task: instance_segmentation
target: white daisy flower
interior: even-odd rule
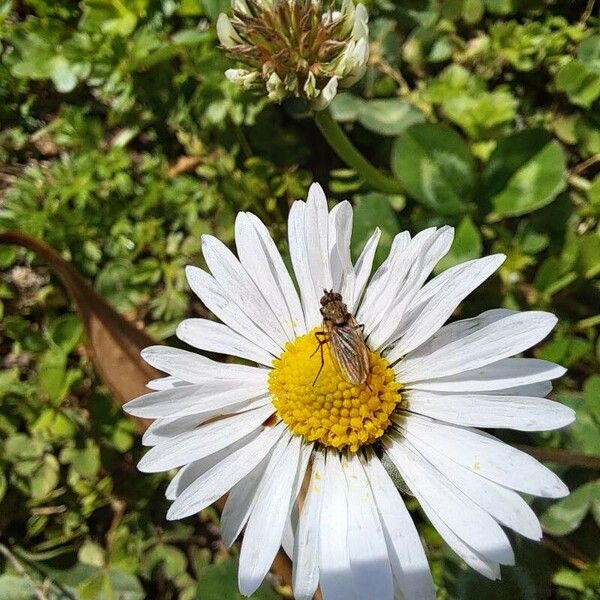
[[[204,235],[201,245],[210,273],[191,265],[186,271],[190,287],[221,322],[195,318],[183,321],[176,332],[181,340],[200,350],[242,358],[247,364],[214,361],[198,353],[158,345],[144,350],[144,360],[169,375],[148,384],[154,391],[125,405],[130,414],[155,420],[142,439],[151,448],[138,465],[142,472],[178,471],[165,493],[172,502],[167,518],[178,519],[195,514],[229,492],[222,516],[222,539],[231,546],[245,528],[240,556],[239,587],[244,595],[257,590],[282,544],[293,561],[293,587],[296,600],[310,600],[319,585],[325,600],[434,599],[435,593],[424,549],[401,496],[387,469],[397,470],[447,544],[472,567],[492,580],[500,576],[500,565],[514,564],[513,552],[503,526],[536,541],[543,535],[535,514],[517,492],[557,499],[569,491],[556,475],[530,456],[475,428],[508,428],[526,431],[555,429],[571,423],[573,410],[544,398],[565,369],[547,361],[515,356],[541,341],[553,329],[557,318],[546,312],[497,309],[444,326],[461,301],[499,267],[505,256],[494,255],[455,266],[426,282],[435,266],[450,248],[454,233],[451,227],[425,229],[413,237],[406,231],[395,237],[389,256],[372,276],[371,269],[381,231],[374,232],[354,265],[349,251],[353,215],[350,203],[342,202],[329,211],[323,189],[313,184],[307,202],[295,202],[289,216],[289,249],[296,285],[263,223],[254,214],[239,213],[235,227],[236,256],[216,238]],[[331,341],[322,335],[321,299],[325,290],[337,291],[360,327],[354,331],[366,341],[368,375],[362,384],[351,383],[336,361]],[[306,478],[306,494],[299,493]]]

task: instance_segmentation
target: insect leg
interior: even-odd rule
[[[313,386],[314,386],[324,366],[324,361],[323,346],[327,341],[327,333],[322,331],[318,331],[314,333],[317,340],[318,345],[314,352],[312,353],[311,358],[318,351],[320,350],[321,359],[321,363],[317,374],[313,382]]]
[[[313,386],[315,385],[317,381],[319,376],[321,373],[324,366],[324,364],[323,345],[325,344],[325,341],[320,341],[319,344],[318,349],[320,349],[321,357],[321,363],[319,369],[315,378],[313,382]]]
[[[318,345],[314,352],[311,355],[311,359],[314,354],[321,349],[322,351],[322,345],[327,342],[327,334],[322,331],[318,331],[314,334],[317,340],[318,344]]]
[[[356,330],[360,330],[362,335],[364,335],[365,324],[358,324],[354,326],[355,331]]]

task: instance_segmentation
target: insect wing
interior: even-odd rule
[[[335,325],[327,327],[331,355],[338,372],[348,381],[354,384],[361,384],[366,381],[369,371],[369,357],[368,350],[359,327],[353,319],[346,324],[339,326]]]

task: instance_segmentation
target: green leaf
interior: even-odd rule
[[[34,472],[30,479],[30,489],[32,498],[37,499],[42,499],[48,496],[53,489],[57,486],[59,479],[59,465],[58,461],[54,455],[47,454],[39,467]]]
[[[229,0],[201,0],[205,11],[211,20],[216,21],[216,20],[221,12],[227,12],[231,4]]]
[[[540,208],[552,202],[565,185],[566,166],[564,152],[558,143],[545,131],[534,129],[516,133],[499,141],[482,174],[481,185],[483,193],[491,202],[495,213],[501,217],[522,215]]]
[[[570,495],[551,506],[543,515],[540,520],[543,528],[547,533],[560,536],[567,535],[579,527],[590,508],[594,490],[594,483],[590,483],[582,486],[571,492]]]
[[[345,93],[341,93],[336,95],[331,103],[329,108],[334,119],[339,122],[353,122],[358,119],[365,103],[364,99],[347,92]]]
[[[511,93],[505,89],[497,89],[492,92],[484,91],[479,91],[470,95],[464,94],[442,101],[442,108],[448,118],[462,128],[468,136],[475,140],[488,139],[499,126],[510,122],[514,119],[518,103]]]
[[[145,593],[137,577],[131,574],[115,569],[109,569],[107,570],[98,570],[97,573],[78,586],[78,594],[81,600],[143,600]]]
[[[586,380],[583,390],[584,398],[585,399],[588,411],[594,416],[600,425],[600,375],[593,375]]]
[[[448,253],[436,265],[435,272],[438,273],[460,263],[476,258],[481,257],[482,245],[481,236],[478,229],[473,222],[470,217],[466,216],[461,222],[456,230],[454,239],[451,247]]]
[[[556,79],[556,86],[557,90],[566,93],[572,103],[587,108],[600,96],[600,74],[592,71],[580,60],[575,59],[562,67],[557,74]]]
[[[585,583],[584,583],[580,573],[574,571],[563,567],[558,570],[554,575],[552,579],[553,583],[558,586],[567,588],[582,592],[585,591]]]
[[[400,134],[413,124],[424,122],[424,116],[421,112],[408,102],[397,99],[381,99],[364,102],[358,114],[358,121],[366,128],[380,135],[387,136],[396,136]]]
[[[238,590],[237,578],[238,562],[235,558],[228,558],[217,563],[210,565],[205,568],[197,588],[197,600],[242,600],[246,597],[240,594]],[[279,597],[268,584],[264,584],[249,598],[252,600],[277,600]]]
[[[593,493],[591,511],[596,523],[600,528],[600,480],[596,482]]]
[[[10,267],[16,258],[17,254],[17,250],[16,246],[0,246],[0,268],[3,269]]]
[[[174,579],[186,571],[188,562],[185,554],[179,549],[174,546],[165,544],[159,544],[152,548],[145,559],[151,573],[154,568],[161,568],[167,577]]]
[[[563,434],[566,440],[566,444],[569,449],[585,454],[596,455],[600,455],[600,428],[595,420],[587,409],[587,404],[579,398],[562,392],[558,397],[560,401],[576,411],[576,419]]]
[[[397,98],[376,99],[368,101],[349,93],[341,93],[335,97],[330,106],[331,113],[334,119],[339,122],[353,122],[357,121],[367,129],[383,136],[397,136],[413,124],[423,122],[425,118],[422,112],[408,102]]]
[[[48,327],[48,333],[56,345],[60,347],[65,354],[69,354],[77,345],[83,332],[83,327],[79,318],[73,314],[66,314],[58,317],[51,322]]]
[[[0,470],[0,502],[2,501],[6,494],[8,486],[8,482],[7,481],[6,476],[3,470]]]
[[[66,357],[63,351],[58,348],[51,348],[44,353],[39,362],[37,378],[38,382],[38,389],[52,401],[56,401],[61,399],[66,391],[64,387],[66,372]]]
[[[600,34],[596,34],[589,37],[580,43],[577,49],[577,58],[581,61],[591,70],[597,73],[600,73]]]
[[[105,553],[103,548],[98,544],[87,539],[78,551],[78,558],[82,563],[100,568],[104,567],[105,561]]]
[[[14,575],[5,573],[5,574],[0,575],[0,598],[7,600],[31,600],[35,598],[35,591],[30,583],[24,578]]]
[[[17,433],[8,438],[4,446],[4,455],[7,460],[17,463],[19,462],[38,459],[43,456],[44,444],[41,440],[31,438],[25,434]]]
[[[591,345],[589,341],[580,337],[570,336],[559,336],[543,345],[536,354],[537,357],[569,367],[575,364],[589,353],[591,349]]]
[[[472,196],[475,178],[473,159],[465,142],[459,135],[449,128],[438,124],[416,124],[407,129],[395,142],[392,152],[392,170],[411,195],[427,206],[444,214],[453,214],[465,211]]]
[[[401,229],[395,212],[392,207],[391,196],[375,192],[365,194],[355,195],[354,228],[352,239],[352,252],[355,259],[359,256],[365,244],[378,226],[381,230],[381,234],[375,260],[377,266],[389,252],[394,237]]]
[[[579,237],[578,242],[579,249],[578,262],[580,270],[586,279],[591,279],[597,276],[600,272],[600,234],[596,233],[590,233]]]
[[[72,91],[75,87],[77,83],[77,77],[75,72],[66,58],[60,55],[53,58],[51,62],[51,77],[57,90],[62,93],[67,93]]]

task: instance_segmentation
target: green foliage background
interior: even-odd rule
[[[593,0],[370,0],[372,63],[360,86],[336,98],[331,113],[369,160],[400,178],[405,195],[387,195],[372,190],[336,158],[301,105],[274,106],[239,91],[222,76],[229,63],[219,50],[213,23],[226,0],[25,0],[0,3],[0,230],[21,230],[42,239],[61,252],[110,303],[157,338],[171,344],[176,323],[186,315],[206,312],[187,290],[182,270],[186,263],[200,263],[199,235],[208,231],[230,243],[235,212],[250,209],[266,221],[284,250],[287,208],[316,178],[326,186],[332,202],[350,197],[356,207],[354,240],[358,248],[376,224],[383,228],[381,257],[397,231],[450,222],[457,227],[456,242],[438,269],[493,251],[509,256],[501,271],[463,305],[459,317],[469,316],[491,307],[550,310],[561,318],[555,333],[533,353],[570,368],[551,396],[577,410],[577,422],[566,431],[532,435],[500,433],[505,440],[600,455],[600,229],[600,31]],[[34,599],[33,584],[49,598],[113,599],[235,599],[235,557],[218,540],[218,515],[212,509],[180,523],[166,523],[165,475],[136,475],[135,464],[143,451],[133,426],[98,380],[82,345],[82,330],[62,287],[30,253],[0,246],[0,551],[0,599]],[[408,500],[431,557],[439,598],[600,599],[600,482],[597,471],[554,465],[575,493],[561,502],[534,501],[548,537],[540,547],[515,538],[519,566],[503,569],[503,583],[490,583],[464,568]],[[290,591],[265,585],[255,598],[272,599]]]

